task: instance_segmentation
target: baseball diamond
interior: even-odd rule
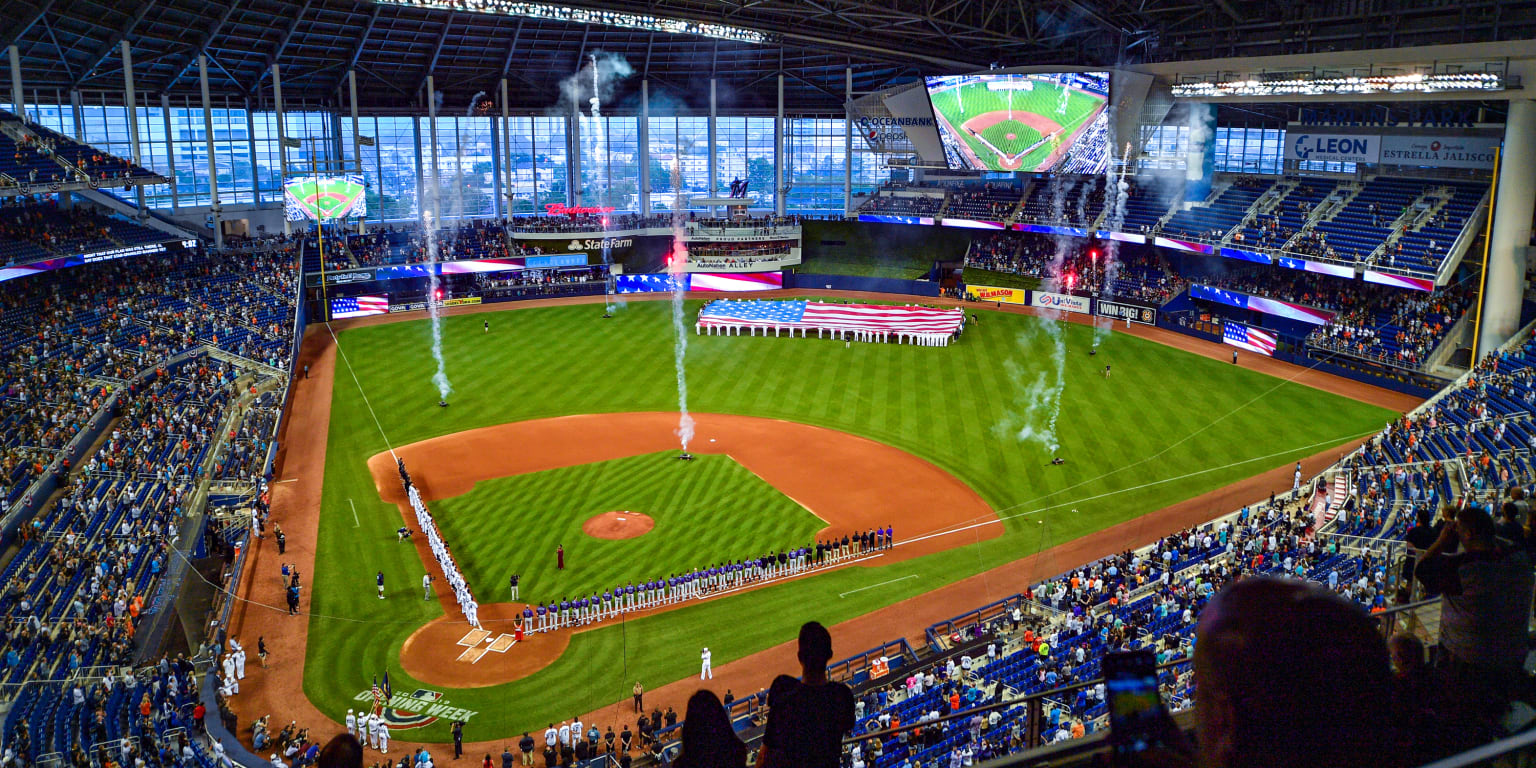
[[[299,500],[312,481],[275,486],[281,502],[347,510],[341,518],[321,514],[315,580],[345,584],[350,562],[378,563],[406,584],[418,581],[431,557],[382,533],[413,522],[402,513],[392,457],[403,457],[458,556],[481,603],[487,643],[510,630],[512,614],[501,608],[508,573],[521,573],[522,601],[564,601],[585,592],[816,541],[827,533],[891,525],[898,545],[888,554],[719,595],[574,627],[461,662],[464,623],[441,601],[375,600],[371,584],[315,592],[307,642],[304,687],[321,713],[342,710],[351,692],[331,687],[328,670],[386,668],[399,684],[471,685],[455,692],[484,733],[511,733],[571,708],[593,709],[625,692],[609,678],[567,675],[612,653],[649,678],[682,677],[686,660],[668,651],[679,639],[724,621],[740,630],[710,641],[720,663],[762,651],[805,614],[786,605],[808,606],[829,625],[929,591],[934,587],[1110,524],[1128,508],[1158,508],[1361,435],[1385,415],[1375,408],[1241,370],[1117,333],[1112,344],[1123,365],[1182,370],[1231,382],[1206,389],[1207,403],[1191,410],[1181,388],[1117,390],[1114,403],[1086,394],[1065,404],[1074,421],[1108,419],[1119,408],[1162,426],[1107,440],[1088,431],[1067,434],[1067,454],[1098,455],[1121,471],[1053,466],[1039,449],[1001,447],[1011,440],[990,425],[1005,419],[1011,401],[986,397],[1007,379],[999,361],[1031,318],[1004,313],[986,321],[994,330],[951,348],[963,380],[914,366],[924,347],[863,345],[851,358],[841,344],[782,339],[766,354],[739,337],[700,337],[690,347],[690,366],[714,372],[691,381],[695,408],[762,416],[747,434],[719,433],[709,415],[699,417],[699,463],[680,463],[653,453],[666,447],[675,415],[637,413],[603,427],[552,415],[653,410],[666,402],[671,367],[661,368],[665,304],[638,300],[598,336],[575,331],[591,322],[579,306],[524,309],[507,315],[520,329],[517,339],[485,336],[475,315],[447,317],[444,335],[460,394],[453,408],[426,410],[408,403],[425,396],[420,359],[397,352],[421,331],[410,315],[363,319],[338,332],[339,348],[321,328],[309,335],[303,357],[322,370],[323,388],[295,402],[309,423],[330,423],[328,444],[288,446],[324,459],[326,481]],[[794,510],[772,514],[773,533],[712,533],[708,523],[683,524],[690,533],[674,534],[658,499],[709,506],[709,487],[722,488],[709,461],[727,458],[758,475],[732,496],[766,515],[785,496]],[[667,547],[666,559],[637,569],[640,558],[594,553],[578,532],[589,516],[614,509],[642,509],[657,519],[658,529],[620,546]],[[822,437],[794,438],[811,424],[870,436],[894,457],[912,455],[933,481],[878,459],[867,465],[881,480],[858,481],[853,464]],[[975,511],[944,502],[909,501],[954,515],[950,520],[900,513],[877,495],[898,476],[926,494],[952,483]],[[325,616],[345,614],[387,622],[363,637],[332,631]],[[552,709],[527,696],[553,676],[568,680],[570,695]],[[1250,423],[1268,423],[1278,436],[1267,446],[1233,440]],[[918,414],[953,407],[968,402],[950,428],[935,431]],[[1145,462],[1164,432],[1186,438],[1156,466]],[[538,502],[561,486],[590,493],[553,506]],[[674,475],[685,484],[653,499],[641,489]],[[1201,431],[1202,413],[1230,412],[1225,429]],[[910,573],[921,576],[841,599],[836,595]],[[852,506],[817,499],[846,482]],[[518,357],[516,383],[508,390],[503,360]],[[246,611],[252,629],[283,617]],[[440,739],[440,722],[404,738]],[[490,703],[507,696],[527,703],[511,712]],[[1086,348],[1090,329],[1069,325],[1066,331]],[[1303,423],[1278,416],[1300,408],[1316,416]],[[809,461],[781,476],[772,461]],[[565,570],[555,569],[555,544],[564,544]],[[825,522],[796,529],[808,510]],[[343,467],[373,465],[365,481]],[[545,338],[564,338],[560,351],[559,364]],[[290,452],[290,466],[319,466],[312,461]],[[532,448],[510,453],[487,449],[508,443]],[[1102,382],[1087,366],[1072,378]],[[1214,452],[1225,457],[1214,471],[1203,457]],[[1099,497],[1091,510],[1069,500]],[[1032,522],[1049,520],[1049,539]],[[1138,488],[1134,500],[1113,489]],[[1273,390],[1261,401],[1243,393]]]

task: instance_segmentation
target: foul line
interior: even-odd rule
[[[1339,440],[1329,440],[1264,456],[1254,457],[1219,466],[1210,467],[1178,476],[1152,481],[1135,486],[1108,491],[1096,495],[1079,498],[1010,515],[999,514],[994,518],[956,528],[936,532],[896,542],[896,546],[909,544],[999,523],[1006,520],[1030,515],[1124,493],[1144,489],[1254,462],[1267,460],[1320,446],[1337,445]],[[1349,437],[1344,440],[1376,434],[1377,430]],[[1005,508],[999,512],[1024,506],[1020,504]]]
[[[360,524],[353,501],[354,500],[349,497],[348,501],[351,508],[352,513],[354,517],[354,527],[360,527]]]
[[[328,321],[325,325],[332,338],[335,346],[346,365],[375,423],[377,428],[387,447],[392,457],[398,460],[398,456],[391,445],[373,408],[355,373],[353,368],[330,323]]]
[[[867,586],[845,592],[839,594],[839,598],[844,598],[848,595],[877,587],[899,582],[909,579],[917,578],[917,574],[909,574],[909,575]]]

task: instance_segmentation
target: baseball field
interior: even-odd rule
[[[992,89],[982,80],[965,80],[958,85],[931,91],[930,96],[941,130],[958,142],[971,167],[980,170],[1029,172],[1049,169],[1106,107],[1106,99],[1102,96],[1044,81],[1024,80],[1031,87],[1027,90],[1012,88]]]
[[[1050,451],[1016,436],[1034,374],[1048,364],[1043,318],[983,308],[959,342],[944,348],[793,338],[690,336],[686,364],[690,408],[700,416],[695,462],[675,461],[677,392],[669,305],[635,300],[608,321],[592,305],[486,307],[442,321],[452,405],[438,408],[427,320],[393,318],[308,331],[303,352],[314,377],[296,383],[272,510],[290,542],[282,557],[266,541],[256,546],[232,630],[250,646],[259,634],[274,648],[273,662],[234,702],[243,722],[271,711],[276,721],[340,720],[387,671],[395,695],[408,695],[393,737],[403,743],[447,741],[449,719],[467,717],[467,741],[492,742],[624,701],[637,679],[659,695],[690,688],[706,644],[723,674],[714,687],[744,693],[769,682],[799,624],[812,618],[833,627],[838,658],[879,643],[838,625],[886,608],[904,613],[870,629],[879,640],[922,631],[905,623],[937,620],[1018,591],[1030,580],[1083,563],[1063,547],[1110,528],[1120,549],[1161,534],[1153,512],[1179,506],[1192,522],[1229,511],[1233,497],[1205,495],[1268,471],[1275,486],[1243,489],[1254,496],[1289,487],[1288,465],[1309,456],[1316,463],[1394,418],[1394,411],[1315,388],[1321,374],[1253,369],[1117,331],[1090,357],[1091,327],[1061,322],[1067,350],[1057,435],[1064,464],[1052,467]],[[404,457],[478,598],[490,633],[511,632],[507,577],[520,573],[522,600],[548,600],[812,542],[819,531],[893,524],[898,545],[886,557],[672,609],[536,638],[469,662],[454,641],[468,630],[449,595],[423,593],[424,547],[396,540],[406,519],[392,469],[395,455]],[[285,616],[275,573],[289,561],[306,564],[303,616]],[[612,513],[645,515],[654,528],[594,536],[593,520],[613,521]],[[928,605],[962,583],[972,590],[953,604]],[[1027,559],[1035,569],[1025,578],[1007,569]],[[386,600],[374,594],[377,572],[386,574]],[[556,570],[554,548],[564,545],[568,567]],[[685,694],[660,701],[681,709]]]

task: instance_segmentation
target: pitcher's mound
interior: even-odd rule
[[[583,532],[592,537],[602,539],[625,539],[638,537],[650,531],[654,526],[654,520],[650,517],[640,513],[625,511],[614,511],[600,514],[588,519],[583,525]]]

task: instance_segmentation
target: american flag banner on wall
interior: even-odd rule
[[[948,336],[960,328],[964,318],[963,310],[912,306],[826,303],[817,301],[718,300],[709,303],[701,310],[698,321],[699,328],[724,327],[749,327],[814,329],[937,336]]]
[[[1267,356],[1272,356],[1277,346],[1277,338],[1274,334],[1229,321],[1224,321],[1223,343]]]
[[[331,299],[331,319],[338,319],[385,314],[389,313],[389,300],[387,295],[370,295],[364,296],[337,298]]]

